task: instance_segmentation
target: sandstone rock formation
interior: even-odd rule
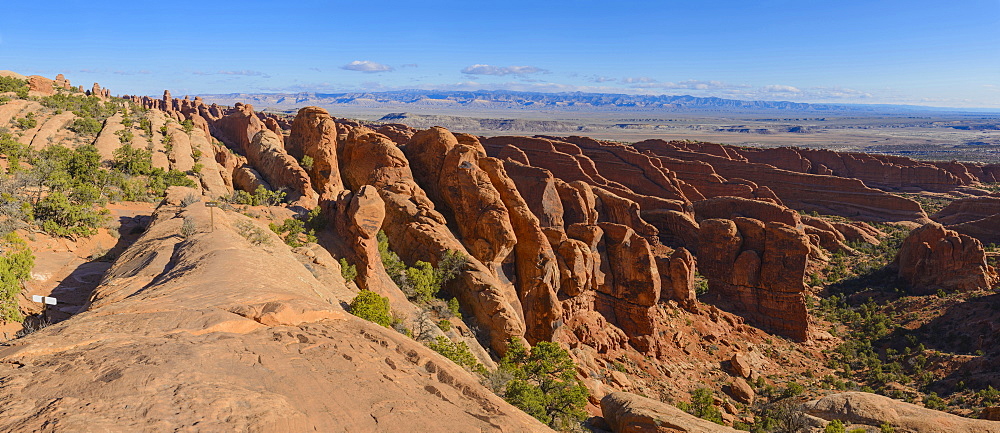
[[[614,392],[604,397],[601,401],[601,410],[605,421],[611,428],[614,433],[645,433],[649,432],[704,433],[734,433],[740,431],[729,427],[716,424],[712,422],[696,417],[681,410],[672,405],[648,398],[624,392]]]
[[[971,291],[991,288],[1000,281],[996,269],[986,263],[986,255],[981,242],[974,238],[946,229],[940,224],[932,222],[912,231],[907,237],[900,248],[894,263],[898,270],[899,276],[908,282],[913,292],[921,294],[929,294],[941,289],[948,291]]]
[[[337,131],[335,122],[326,110],[316,107],[306,107],[299,110],[292,124],[290,134],[285,143],[285,148],[290,155],[300,161],[306,156],[312,159],[312,167],[306,168],[312,181],[313,188],[322,198],[333,198],[337,192],[343,189],[337,157]]]
[[[778,333],[799,340],[808,339],[808,320],[803,293],[806,289],[803,282],[810,246],[809,239],[804,232],[786,224],[778,222],[765,223],[751,218],[737,217],[733,219],[708,219],[701,222],[698,268],[708,279],[710,292],[717,291],[718,301],[729,308],[746,313],[750,321]]]
[[[718,173],[725,173],[730,181],[748,182],[752,186],[766,186],[784,205],[793,209],[874,221],[910,221],[920,223],[927,223],[927,217],[917,202],[867,187],[861,180],[824,174],[807,173],[779,168],[769,164],[753,162],[741,154],[735,147],[704,143],[652,140],[634,144],[635,149],[659,156],[663,165],[677,172],[682,179],[688,179],[688,174],[693,172],[704,178],[705,167],[693,165],[688,162],[679,164],[674,161],[700,161],[708,164]],[[694,186],[700,189],[704,184],[694,182]],[[739,195],[723,191],[722,195]]]
[[[308,173],[298,164],[296,160],[285,152],[280,137],[269,130],[265,129],[256,133],[251,142],[245,149],[248,162],[265,178],[270,186],[276,189],[286,191],[288,201],[306,208],[316,207],[318,198],[310,180]]]
[[[0,429],[7,431],[152,431],[175,430],[271,432],[332,431],[494,431],[527,432],[549,431],[544,425],[495,396],[466,371],[408,337],[350,315],[339,307],[334,291],[315,279],[287,248],[251,244],[238,233],[238,227],[251,221],[236,213],[215,210],[215,231],[209,231],[209,210],[198,202],[185,207],[180,202],[191,190],[174,189],[156,213],[151,228],[114,264],[85,312],[0,348],[0,379],[5,385],[0,391]],[[192,221],[198,232],[181,237],[183,221]]]
[[[393,249],[408,263],[421,260],[436,264],[444,252],[450,250],[461,252],[469,259],[466,268],[450,288],[482,327],[493,349],[500,353],[504,353],[510,338],[523,338],[525,331],[520,302],[512,285],[501,282],[494,270],[488,268],[467,250],[446,225],[446,221],[423,190],[414,180],[409,163],[402,151],[389,138],[363,127],[353,128],[345,140],[338,156],[342,166],[342,175],[349,189],[356,190],[365,185],[375,186],[386,205],[386,217],[383,227]]]
[[[526,329],[525,337],[533,344],[542,341],[551,341],[554,328],[562,315],[562,309],[557,297],[560,281],[559,267],[554,253],[538,219],[518,192],[516,185],[506,174],[503,163],[493,158],[482,158],[477,162],[488,175],[508,212],[516,238],[515,251],[515,263],[517,271],[518,294],[523,310]]]
[[[837,394],[832,394],[806,404],[805,409],[807,414],[827,420],[840,420],[846,423],[877,428],[886,423],[897,431],[929,433],[993,433],[1000,432],[1000,422],[965,418],[947,413],[925,408],[879,395],[860,392],[849,392]]]
[[[960,199],[953,201],[930,217],[935,221],[944,225],[949,229],[975,238],[986,244],[1000,244],[1000,198],[996,196],[985,196],[983,197],[972,197]]]
[[[336,200],[328,203],[334,208],[327,211],[333,220],[335,228],[348,252],[348,262],[355,265],[358,273],[356,279],[358,286],[363,289],[367,289],[394,300],[405,302],[405,295],[399,300],[401,294],[387,275],[379,254],[377,235],[385,218],[385,204],[372,185],[364,185],[355,193],[348,191],[342,191]]]

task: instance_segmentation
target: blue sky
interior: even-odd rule
[[[785,1],[522,1],[486,2],[424,1],[338,2],[313,0],[284,2],[181,0],[167,2],[54,0],[3,5],[5,18],[0,21],[0,69],[50,76],[63,72],[74,84],[102,83],[116,94],[160,94],[168,88],[174,95],[241,92],[332,92],[418,88],[466,90],[493,89],[669,94],[810,102],[881,103],[1000,108],[1000,1]]]

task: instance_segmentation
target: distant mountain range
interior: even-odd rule
[[[501,91],[456,91],[400,90],[381,92],[326,93],[241,93],[200,95],[207,101],[228,104],[239,102],[251,103],[260,108],[270,107],[276,109],[300,107],[306,105],[351,105],[371,107],[391,106],[438,107],[464,107],[484,109],[519,109],[620,110],[711,111],[728,111],[860,112],[877,113],[912,111],[982,111],[899,105],[833,104],[818,104],[781,101],[751,101],[708,97],[656,95],[636,95],[574,92],[556,93]]]

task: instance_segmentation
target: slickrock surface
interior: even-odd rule
[[[740,431],[729,427],[720,425],[691,415],[672,405],[648,398],[625,392],[616,392],[607,395],[601,401],[601,409],[605,420],[614,433],[734,433]]]
[[[414,340],[345,313],[335,301],[336,290],[317,281],[285,246],[252,245],[238,233],[247,218],[216,209],[214,232],[209,229],[209,211],[200,201],[182,208],[180,200],[194,191],[176,188],[156,211],[151,228],[117,261],[94,294],[86,311],[0,349],[0,431],[249,431],[253,432],[464,431],[548,432],[547,428],[486,390],[469,373]],[[192,221],[198,231],[185,238],[180,234],[184,220]]]
[[[899,276],[908,282],[914,292],[924,294],[933,293],[939,289],[947,291],[969,291],[992,288],[999,280],[996,269],[987,264],[985,251],[981,242],[975,238],[946,229],[940,224],[931,222],[911,232],[904,241],[893,264],[898,267]]]
[[[993,433],[1000,432],[1000,422],[965,418],[889,398],[881,395],[859,392],[849,392],[829,395],[818,400],[807,403],[805,407],[807,414],[827,420],[841,420],[847,423],[878,428],[884,423],[895,428],[895,432],[934,433]]]

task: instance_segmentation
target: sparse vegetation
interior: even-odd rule
[[[314,162],[313,158],[307,155],[306,155],[304,156],[303,156],[300,162],[301,167],[305,169],[307,171],[311,171],[313,167]]]
[[[388,298],[380,296],[376,293],[366,289],[362,289],[350,304],[350,312],[354,315],[361,318],[378,324],[385,327],[389,327],[393,325],[394,321],[391,312]]]
[[[349,264],[345,258],[340,258],[339,261],[341,269],[341,275],[347,283],[354,281],[357,276],[357,270],[355,265]]]
[[[34,255],[28,247],[26,242],[13,232],[9,232],[0,241],[0,321],[5,322],[15,321],[20,322],[25,318],[18,307],[18,297],[21,293],[23,282],[27,280],[34,265]]]
[[[677,407],[693,415],[719,424],[723,424],[722,415],[719,409],[714,404],[714,392],[708,388],[702,387],[690,391],[691,403],[683,402],[678,402]]]
[[[253,206],[274,206],[283,202],[287,194],[283,191],[271,191],[259,185],[253,193],[251,193],[241,190],[234,191],[233,194],[225,198],[225,201],[234,204]]]
[[[285,243],[293,248],[302,246],[306,242],[316,242],[315,230],[307,230],[305,223],[301,220],[292,218],[284,219],[282,226],[270,222],[269,226],[270,230],[282,237]]]
[[[271,238],[267,231],[259,227],[249,220],[242,220],[236,223],[237,232],[246,239],[253,245],[258,246],[271,244]]]
[[[72,131],[78,134],[91,135],[96,135],[102,130],[102,124],[95,119],[90,117],[84,118],[77,118],[67,127]]]
[[[29,112],[23,117],[15,119],[14,123],[18,128],[23,130],[35,128],[38,123],[35,117],[35,113]]]
[[[420,304],[428,304],[439,298],[441,290],[445,284],[459,275],[462,269],[466,265],[467,259],[461,252],[450,250],[444,252],[438,262],[438,266],[434,267],[429,262],[417,261],[412,268],[408,266],[389,247],[388,238],[381,230],[377,237],[381,259],[388,274],[409,299]]]
[[[433,350],[441,354],[459,365],[477,373],[484,374],[486,371],[485,367],[476,359],[465,342],[455,342],[444,336],[437,336],[434,340],[426,342],[426,345]]]
[[[0,76],[0,93],[12,92],[16,93],[17,97],[23,99],[28,97],[29,85],[27,80],[18,79],[14,77]]]
[[[556,343],[540,342],[529,350],[519,341],[512,338],[507,353],[500,362],[501,377],[510,377],[502,386],[502,396],[505,400],[553,428],[560,430],[568,430],[576,427],[588,416],[583,409],[587,403],[589,392],[575,377],[576,367],[569,354]],[[493,384],[496,388],[501,384]]]
[[[190,238],[192,236],[197,233],[197,228],[193,219],[191,218],[184,218],[182,225],[181,232],[182,237],[186,238]]]

